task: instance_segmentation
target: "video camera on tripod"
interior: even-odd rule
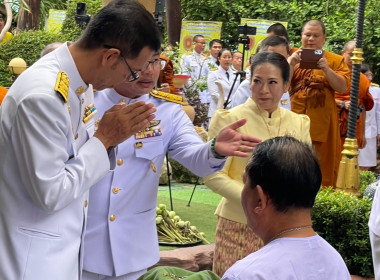
[[[242,26],[238,26],[238,32],[240,36],[239,35],[238,42],[239,44],[243,44],[243,50],[242,55],[243,53],[242,60],[242,65],[240,71],[235,72],[235,77],[232,85],[229,92],[226,100],[224,104],[224,108],[226,108],[230,102],[231,95],[237,79],[240,74],[240,79],[241,83],[245,78],[246,76],[246,72],[244,71],[245,53],[246,50],[249,50],[250,40],[249,36],[247,35],[256,35],[256,27],[247,26],[247,24],[246,24]]]
[[[238,41],[238,43],[243,44],[244,48],[244,50],[249,50],[250,39],[248,35],[256,35],[256,27],[247,26],[247,24],[243,25],[245,26],[238,26],[238,34],[243,36],[239,36]],[[242,57],[244,58],[244,56]],[[244,59],[242,60],[244,61]]]
[[[87,14],[86,13],[86,3],[82,2],[78,2],[76,8],[75,21],[78,26],[82,28],[86,27],[91,18],[91,16]]]

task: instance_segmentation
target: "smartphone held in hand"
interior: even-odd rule
[[[321,49],[311,49],[303,48],[301,54],[300,68],[303,69],[318,69],[318,62],[323,56],[323,52],[325,52]]]

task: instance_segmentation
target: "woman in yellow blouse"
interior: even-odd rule
[[[243,104],[228,110],[220,110],[215,113],[210,123],[209,134],[210,139],[216,136],[221,128],[241,118],[247,118],[247,123],[238,130],[243,133],[253,135],[263,140],[278,136],[292,136],[311,145],[309,130],[311,120],[305,115],[298,115],[286,109],[279,108],[278,104],[283,94],[288,89],[290,67],[285,57],[277,53],[271,52],[261,52],[255,56],[251,65],[251,88],[252,96]],[[242,175],[247,164],[248,158],[231,157],[227,159],[224,169],[206,178],[205,182],[208,187],[223,197],[217,208],[215,213],[218,217],[213,269],[220,277],[232,264],[258,249],[262,246],[262,242],[246,224],[246,219],[240,201],[241,193],[243,188]]]

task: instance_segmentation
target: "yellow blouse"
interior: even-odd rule
[[[209,129],[209,138],[211,139],[215,137],[223,127],[242,118],[246,118],[247,122],[243,127],[239,128],[239,132],[255,136],[264,141],[264,140],[278,136],[292,136],[311,145],[311,140],[309,131],[310,127],[310,121],[308,116],[304,115],[299,115],[283,108],[279,108],[274,111],[269,119],[268,112],[259,108],[250,97],[245,103],[229,110],[219,110],[215,112],[211,121]],[[249,158],[229,157],[223,169],[205,178],[205,184],[216,193],[220,194],[223,197],[216,210],[215,214],[224,218],[234,221],[246,224],[246,219],[240,201],[241,193],[244,185],[242,181],[242,175],[248,162]]]

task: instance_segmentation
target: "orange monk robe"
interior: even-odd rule
[[[175,89],[173,81],[174,74],[173,65],[172,61],[168,57],[161,55],[160,54],[160,58],[165,60],[166,61],[166,65],[164,69],[160,71],[160,74],[159,78],[160,84],[165,83],[169,83],[170,93],[175,94]]]
[[[364,107],[364,111],[368,111],[372,109],[374,105],[374,101],[371,94],[369,93],[369,89],[370,83],[364,74],[360,73],[359,91],[358,98],[358,105]],[[349,111],[344,108],[340,110],[338,107],[338,115],[340,126],[340,133],[342,148],[347,134],[348,115]],[[363,115],[361,114],[357,121],[356,132],[356,136],[358,147],[361,147],[363,139],[363,132],[364,126]],[[342,101],[350,101],[351,82],[346,91],[342,94],[335,92],[335,99]]]
[[[5,97],[5,96],[7,92],[9,90],[5,88],[0,86],[0,106],[2,102]]]
[[[341,156],[341,145],[338,120],[338,114],[334,96],[334,91],[329,84],[322,70],[316,69],[301,69],[296,65],[291,82],[291,86],[289,91],[291,98],[291,110],[297,113],[309,115],[310,121],[310,134],[313,145],[317,153],[322,173],[322,185],[335,187]],[[325,56],[331,69],[340,76],[343,77],[348,85],[350,78],[350,71],[344,62],[343,57],[329,52],[325,51]]]

